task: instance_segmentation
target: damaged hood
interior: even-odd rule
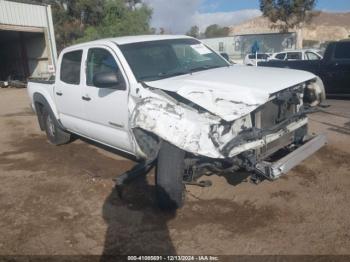
[[[282,90],[315,78],[315,75],[304,71],[274,68],[239,66],[233,66],[202,71],[175,77],[149,82],[145,82],[148,86],[171,92],[174,92],[192,102],[227,121],[232,121],[248,114],[269,100],[270,95]]]

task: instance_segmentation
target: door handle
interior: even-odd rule
[[[61,96],[63,95],[63,93],[59,91],[58,92],[57,90],[56,95]]]
[[[90,101],[91,99],[91,98],[86,96],[82,96],[82,99],[86,101]]]

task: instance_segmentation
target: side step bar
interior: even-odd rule
[[[313,154],[317,151],[327,143],[327,139],[325,134],[321,134],[314,137],[304,144],[292,152],[280,159],[275,162],[262,161],[262,162],[256,164],[256,169],[263,175],[270,180],[274,180],[278,178],[282,175],[287,173],[294,167]]]

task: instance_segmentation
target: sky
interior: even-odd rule
[[[222,12],[235,11],[245,9],[254,9],[259,8],[259,0],[203,0],[200,6],[200,12]],[[317,2],[316,9],[322,10],[326,10],[334,12],[339,12],[350,11],[350,0],[318,0]]]
[[[218,24],[222,26],[230,26],[258,16],[261,14],[259,10],[259,0],[144,0],[145,3],[149,5],[153,9],[152,26],[156,28],[163,27],[167,33],[175,33],[182,34],[189,30],[191,26],[198,25],[201,31],[204,31],[206,27],[212,24]],[[316,9],[329,12],[350,12],[350,0],[318,0],[317,3]]]

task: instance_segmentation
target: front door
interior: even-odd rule
[[[115,53],[107,47],[101,46],[97,46],[87,50],[86,57],[86,68],[85,73],[83,98],[87,124],[86,135],[100,142],[131,153],[134,151],[132,147],[129,132],[128,118],[129,114],[128,109],[128,85],[124,74],[122,71]],[[99,73],[113,72],[118,73],[118,85],[113,88],[99,88],[94,85],[93,80],[95,75]]]

